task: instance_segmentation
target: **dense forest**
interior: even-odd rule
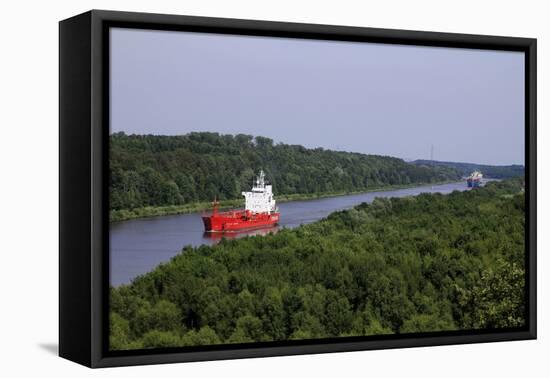
[[[451,167],[427,167],[410,164],[396,158],[326,150],[321,148],[309,149],[298,145],[276,144],[269,138],[246,135],[224,135],[202,132],[178,136],[128,135],[119,132],[110,136],[110,210],[125,210],[145,207],[179,205],[201,202],[210,202],[216,197],[221,200],[240,199],[242,191],[249,190],[253,180],[260,169],[264,170],[277,196],[298,194],[329,193],[360,191],[394,185],[402,185],[460,179],[460,174]]]
[[[371,204],[362,204],[352,209],[333,213],[326,219],[294,229],[284,229],[275,234],[220,241],[216,246],[185,247],[180,254],[151,272],[135,279],[131,284],[110,289],[110,348],[117,350],[143,348],[258,342],[277,340],[306,339],[359,335],[372,335],[450,330],[520,327],[525,325],[524,273],[524,196],[520,179],[489,183],[483,188],[446,195],[424,194],[414,197],[377,199]]]
[[[484,176],[488,178],[503,179],[524,176],[525,174],[523,165],[504,165],[500,166],[469,163],[426,160],[416,160],[412,163],[422,166],[432,166],[447,167],[455,169],[463,176],[469,176],[472,172],[477,170],[482,172]]]

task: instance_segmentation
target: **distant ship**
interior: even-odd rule
[[[482,179],[483,177],[482,173],[478,171],[474,171],[467,179],[467,186],[471,188],[476,188],[481,186]]]
[[[263,228],[275,225],[279,222],[280,216],[272,191],[272,185],[267,185],[265,181],[265,175],[262,169],[250,192],[241,192],[245,199],[245,210],[234,210],[222,212],[218,211],[219,202],[215,200],[213,203],[213,210],[211,215],[204,215],[202,218],[206,232],[234,232],[242,230],[246,230]]]

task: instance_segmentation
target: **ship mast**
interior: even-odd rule
[[[263,170],[261,170],[259,176],[257,176],[256,181],[256,185],[252,188],[255,189],[261,189],[261,190],[265,189],[265,174]]]
[[[220,204],[218,200],[217,201],[217,197],[216,196],[213,202],[212,201],[213,210],[212,214],[215,215],[217,215],[218,211],[219,204]]]

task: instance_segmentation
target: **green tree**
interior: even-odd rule
[[[130,333],[129,322],[125,319],[115,312],[111,312],[109,317],[110,321],[109,338],[110,349],[125,349],[130,341]]]
[[[272,139],[260,136],[254,137],[241,134],[234,136],[215,133],[192,133],[180,136],[132,135],[117,133],[110,136],[110,210],[132,210],[137,208],[167,206],[211,201],[215,196],[219,199],[241,199],[241,191],[248,190],[259,169],[264,169],[277,195],[321,193],[331,193],[345,191],[359,191],[372,188],[404,183],[421,183],[460,178],[458,171],[446,166],[433,166],[409,164],[400,159],[395,158],[326,150],[321,148],[311,149],[296,145],[274,144]]]
[[[514,328],[525,325],[525,199],[521,178],[493,183],[479,189],[445,195],[425,194],[412,198],[397,198],[359,205],[353,209],[332,213],[326,219],[290,230],[284,229],[275,234],[227,240],[213,246],[187,247],[170,261],[135,279],[131,284],[110,289],[110,345],[113,350],[227,343],[244,343],[278,340],[296,340],[333,337],[480,329]],[[218,136],[198,134],[192,137],[198,148],[210,151],[221,148],[228,142]],[[147,149],[169,148],[173,139],[161,140]],[[384,170],[373,170],[368,175],[382,174]],[[304,149],[300,154],[318,153]]]
[[[219,344],[220,340],[215,331],[209,327],[206,326],[199,329],[198,331],[192,330],[185,334],[182,339],[181,345],[212,345]]]
[[[334,291],[328,291],[325,318],[325,328],[330,336],[337,336],[346,333],[351,329],[353,312],[352,311],[351,306],[347,298],[341,297]]]
[[[277,340],[285,339],[286,330],[285,323],[285,316],[281,293],[277,288],[271,287],[267,289],[262,302],[262,318],[264,332],[270,339]]]
[[[471,313],[471,317],[468,318],[467,323],[473,328],[508,328],[521,327],[525,325],[525,276],[524,269],[520,268],[517,264],[499,260],[494,268],[489,268],[483,272],[481,278],[471,291],[463,294],[463,303]]]
[[[145,348],[152,348],[173,347],[182,346],[182,339],[177,335],[171,332],[165,332],[156,330],[152,330],[143,335],[141,339],[141,344]]]
[[[257,341],[261,341],[264,337],[263,338],[264,333],[262,327],[262,321],[258,317],[250,315],[244,315],[237,320],[235,332],[232,334],[231,338],[234,339],[238,338],[243,339]],[[237,335],[234,334],[237,333]]]

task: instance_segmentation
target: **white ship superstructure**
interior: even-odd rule
[[[251,191],[247,192],[242,192],[242,194],[245,198],[245,210],[254,213],[265,213],[269,214],[277,211],[275,198],[273,198],[272,185],[267,185],[265,182],[265,175],[262,169],[259,175],[255,181]]]

